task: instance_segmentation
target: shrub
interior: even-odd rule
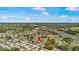
[[[12,51],[18,51],[21,50],[17,47],[13,47],[9,50]]]
[[[62,39],[68,43],[70,43],[74,40],[73,39],[69,37],[65,37],[67,38]]]
[[[0,51],[9,51],[9,49],[7,48],[0,48]]]
[[[57,48],[64,51],[65,50],[65,46],[59,45]]]
[[[74,46],[76,47],[73,47],[72,51],[79,51],[79,46]]]
[[[7,39],[12,39],[12,37],[10,36],[6,36]]]
[[[49,50],[53,50],[54,49],[54,45],[50,44],[45,44],[44,48]]]

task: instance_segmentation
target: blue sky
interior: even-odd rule
[[[77,7],[0,7],[0,23],[8,23],[9,22],[14,23],[21,22],[19,23],[23,22],[21,23],[25,22],[23,23],[36,22],[46,22],[51,23],[49,22],[54,23],[61,23],[70,22],[68,23],[73,22],[71,23],[75,22],[79,22],[79,8]]]

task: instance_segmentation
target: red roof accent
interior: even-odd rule
[[[39,43],[44,41],[43,36],[39,36],[37,42]]]

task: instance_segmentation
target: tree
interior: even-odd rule
[[[55,39],[52,39],[49,35],[45,44],[44,48],[49,50],[53,50],[56,45],[55,43]]]
[[[72,41],[74,40],[70,37],[67,37],[62,39],[68,43],[74,42]]]
[[[62,40],[66,41],[66,43],[67,43],[65,47],[65,51],[71,51],[73,48],[73,39],[69,37],[67,37]]]

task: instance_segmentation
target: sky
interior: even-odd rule
[[[77,22],[78,24],[79,20],[79,7],[0,7],[0,23],[36,23],[34,22],[41,23],[73,23]]]

